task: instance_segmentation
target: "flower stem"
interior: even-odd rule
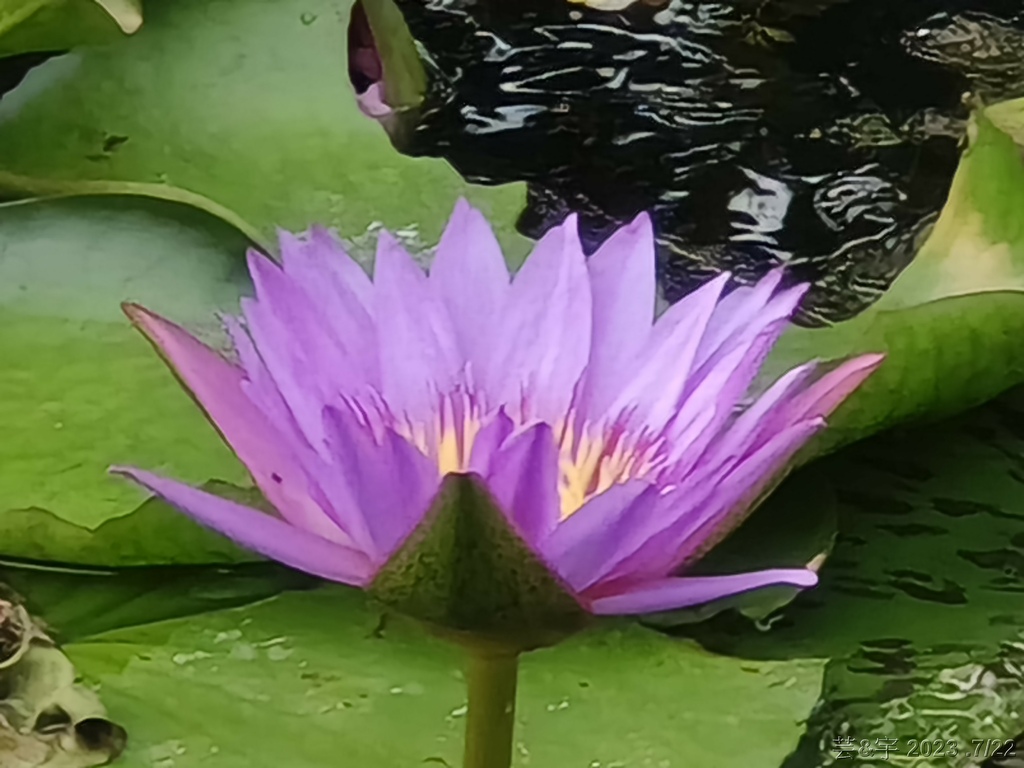
[[[486,652],[470,650],[467,671],[468,695],[468,707],[463,768],[507,768],[511,767],[518,667],[518,653]]]

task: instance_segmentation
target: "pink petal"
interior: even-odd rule
[[[193,395],[208,417],[253,476],[254,481],[270,502],[288,522],[328,539],[348,540],[311,497],[308,477],[293,456],[287,439],[245,395],[242,371],[178,326],[137,305],[128,304],[123,308],[130,319],[158,350]]]
[[[868,354],[847,361],[821,377],[794,399],[792,417],[797,418],[824,417],[830,415],[881,366],[885,358],[883,354]]]
[[[204,492],[187,485],[134,468],[116,467],[111,472],[136,481],[200,523],[230,538],[245,547],[286,565],[326,579],[361,587],[370,581],[373,566],[363,553],[326,539],[256,510]]]
[[[590,358],[586,373],[586,387],[582,407],[593,413],[603,410],[628,377],[630,368],[650,333],[654,320],[656,294],[654,241],[650,218],[642,213],[630,224],[616,231],[587,261],[593,304],[593,326]]]
[[[558,488],[559,475],[558,464],[558,451],[550,425],[541,423],[528,428],[511,438],[494,454],[486,481],[487,486],[524,540],[536,547],[555,527],[559,518],[560,506]]]
[[[579,241],[575,215],[544,235],[514,279],[502,325],[484,381],[486,391],[495,393],[497,402],[517,403],[526,395],[525,413],[513,415],[525,421],[534,417],[554,424],[565,414],[590,354],[591,340],[591,296],[584,255]]]
[[[510,288],[510,276],[500,247],[487,221],[479,211],[460,198],[441,238],[430,273],[430,280],[451,318],[463,357],[469,361],[472,370],[486,370],[494,339],[501,327],[502,315]]]
[[[759,449],[778,432],[780,426],[810,419],[827,417],[880,366],[884,359],[883,355],[866,355],[846,362],[807,386],[806,382],[817,366],[812,363],[797,368],[784,375],[743,413],[720,439],[709,448],[702,461],[710,466],[727,462],[742,454],[749,454]]]
[[[357,105],[366,116],[376,119],[386,117],[394,112],[391,106],[386,103],[385,96],[384,81],[377,81],[369,85],[365,91],[356,94]]]
[[[776,585],[787,585],[803,588],[814,587],[818,581],[815,572],[803,569],[771,569],[763,571],[723,576],[669,578],[644,582],[619,593],[593,599],[590,606],[592,612],[599,615],[632,615],[668,611],[710,602],[756,589]]]

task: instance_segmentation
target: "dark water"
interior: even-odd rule
[[[778,264],[788,264],[795,276],[816,283],[800,322],[812,325],[849,318],[870,304],[907,264],[945,198],[958,158],[968,93],[990,102],[1024,94],[1024,14],[1020,0],[736,0],[732,3],[673,0],[661,9],[639,2],[626,13],[595,12],[561,0],[399,0],[410,27],[430,58],[433,82],[430,99],[403,151],[447,157],[468,179],[486,182],[528,181],[530,202],[519,223],[523,232],[535,237],[573,210],[580,213],[590,245],[641,210],[652,211],[660,235],[663,287],[671,300],[724,268],[748,282]]]

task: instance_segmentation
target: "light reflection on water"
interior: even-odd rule
[[[748,282],[779,263],[816,286],[802,310],[801,323],[816,324],[848,318],[870,305],[910,261],[944,199],[955,168],[966,116],[965,91],[988,102],[1024,94],[1024,20],[1017,0],[788,0],[717,2],[674,0],[661,10],[638,3],[625,14],[584,11],[572,3],[529,0],[507,4],[450,0],[429,4],[399,0],[412,29],[431,57],[434,88],[403,148],[409,153],[445,156],[472,181],[528,181],[530,198],[519,227],[534,237],[573,210],[579,213],[591,246],[641,210],[652,211],[659,233],[664,290],[673,299],[726,268]]]

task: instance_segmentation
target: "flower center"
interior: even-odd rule
[[[591,499],[617,484],[645,476],[658,466],[657,443],[640,441],[620,427],[602,428],[585,427],[576,429],[561,423],[555,430],[555,440],[558,447],[560,516],[563,521],[577,511]],[[399,426],[399,431],[436,462],[440,476],[467,471],[475,442],[483,425],[479,408],[467,393],[457,392],[441,398],[433,424],[426,426],[406,424]]]

